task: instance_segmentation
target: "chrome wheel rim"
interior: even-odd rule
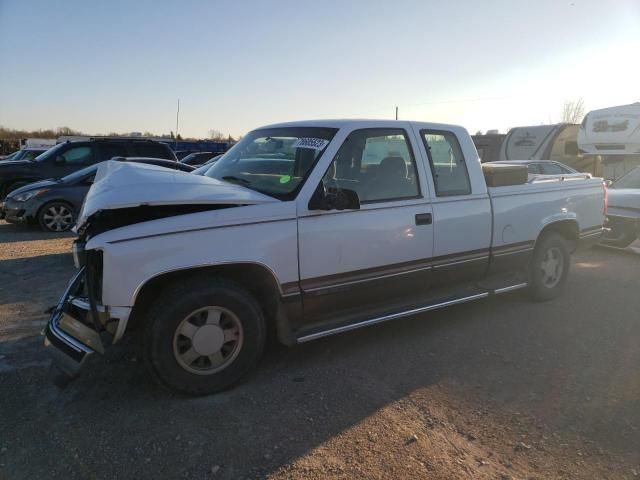
[[[540,270],[542,274],[541,279],[543,285],[548,288],[553,288],[560,282],[564,267],[564,258],[560,249],[556,247],[550,247],[545,253],[540,263]]]
[[[67,230],[73,225],[73,215],[70,209],[64,205],[52,205],[46,209],[43,215],[43,221],[47,229],[58,232]]]
[[[192,373],[200,375],[209,375],[221,371],[232,363],[240,352],[243,342],[243,331],[241,322],[235,314],[229,310],[219,306],[207,306],[194,311],[182,320],[175,331],[173,341],[173,351],[175,359],[182,368]]]

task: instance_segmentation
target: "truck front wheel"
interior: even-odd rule
[[[569,272],[570,262],[570,256],[569,249],[565,240],[562,236],[554,232],[543,233],[536,243],[530,268],[529,277],[529,288],[532,298],[537,301],[544,301],[552,299],[558,296],[561,292]]]
[[[193,281],[172,285],[161,293],[149,313],[143,333],[143,354],[145,362],[153,377],[160,383],[174,390],[197,395],[218,392],[231,386],[256,365],[263,351],[266,335],[265,320],[260,306],[250,293],[235,282],[201,277]]]

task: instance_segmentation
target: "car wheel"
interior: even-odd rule
[[[552,299],[558,296],[561,292],[568,275],[570,266],[570,255],[568,246],[566,240],[558,234],[553,232],[549,232],[542,235],[536,243],[530,267],[529,276],[529,288],[532,298],[537,301],[544,301]]]
[[[75,217],[73,209],[70,205],[64,202],[52,202],[44,205],[40,210],[38,214],[38,221],[40,226],[44,231],[57,232],[61,232],[69,230],[75,224]]]
[[[228,388],[236,383],[256,365],[263,351],[266,335],[265,321],[259,304],[249,292],[234,282],[202,277],[190,282],[182,282],[164,290],[149,312],[142,334],[142,348],[144,360],[153,377],[162,385],[184,393],[200,395],[217,392]]]
[[[616,219],[610,218],[607,226],[608,226],[610,230],[603,239],[601,243],[605,245],[621,248],[625,248],[635,241],[637,239],[637,235],[634,223],[630,221],[626,221],[622,219],[614,218]]]

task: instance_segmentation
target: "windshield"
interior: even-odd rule
[[[220,180],[238,184],[282,200],[289,200],[294,198],[314,166],[335,134],[337,129],[314,127],[285,127],[258,130],[251,132],[223,156],[206,172],[206,176]]]
[[[16,156],[19,155],[20,151],[16,151],[6,156],[6,157],[0,160],[4,161],[8,161],[15,160]]]
[[[636,168],[631,171],[616,181],[611,185],[611,188],[618,189],[628,188],[631,189],[640,189],[640,168]]]

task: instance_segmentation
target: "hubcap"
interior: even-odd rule
[[[558,284],[562,276],[564,265],[564,258],[561,251],[556,247],[552,247],[547,250],[540,264],[540,269],[542,273],[542,283],[548,288],[553,288]]]
[[[174,357],[180,366],[189,372],[201,375],[207,375],[215,373],[224,369],[235,360],[242,346],[243,340],[242,324],[234,313],[222,307],[208,306],[197,310],[188,315],[178,326],[174,335],[173,344]]]
[[[43,218],[46,228],[52,231],[64,231],[70,228],[73,222],[73,215],[69,208],[63,205],[52,205],[47,209],[43,215]]]

